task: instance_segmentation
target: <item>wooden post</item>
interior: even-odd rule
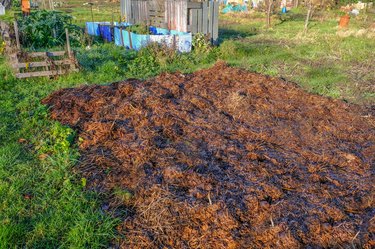
[[[130,49],[133,49],[132,40],[131,36],[131,32],[128,30],[127,30],[129,38]]]
[[[19,37],[19,33],[17,21],[14,21],[14,28],[16,39],[16,43],[18,51],[19,50],[21,50],[21,47]]]
[[[209,2],[209,21],[208,28],[209,26],[208,31],[209,38],[211,42],[212,44],[213,42],[213,29],[214,13],[214,2],[210,1]]]
[[[310,0],[307,14],[305,21],[304,29],[304,33],[306,34],[308,30],[308,27],[311,16],[312,11],[313,7],[313,5],[312,0]]]
[[[218,33],[219,27],[218,23],[219,13],[219,2],[215,1],[214,3],[213,1],[214,7],[213,12],[213,25],[212,34],[213,44],[216,45],[218,44],[218,38],[219,34]]]
[[[176,50],[177,46],[176,35],[173,35],[173,49]]]
[[[209,29],[208,26],[208,20],[209,16],[208,14],[209,10],[208,6],[208,2],[206,1],[207,2],[202,2],[203,7],[201,8],[203,8],[202,12],[203,18],[203,28],[202,32],[205,34],[207,34]]]
[[[122,27],[120,27],[120,35],[122,46],[124,46],[124,41],[123,34],[122,30],[123,31]]]
[[[67,28],[65,28],[66,38],[66,43],[68,56],[71,61],[70,65],[70,69],[73,70],[77,69],[76,68],[74,57],[72,52],[71,49],[70,41],[69,32]]]
[[[67,28],[65,28],[66,38],[66,42],[67,50],[69,58],[71,58],[72,54],[71,53],[70,40],[69,36],[69,32]]]

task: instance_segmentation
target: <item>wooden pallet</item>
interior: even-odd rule
[[[46,52],[22,53],[18,53],[13,60],[12,65],[15,71],[15,76],[20,79],[24,78],[37,77],[49,77],[56,76],[78,71],[75,65],[74,57],[69,55],[66,51],[58,51],[54,52]]]
[[[14,22],[14,36],[10,34],[12,30],[10,29],[8,24],[1,22],[0,24],[2,36],[6,44],[6,52],[15,74],[16,78],[20,79],[34,77],[51,77],[66,74],[70,72],[77,72],[76,61],[73,52],[71,51],[70,44],[69,33],[66,28],[66,51],[42,52],[22,52],[21,46],[19,38],[17,22]]]

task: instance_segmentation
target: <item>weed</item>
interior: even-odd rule
[[[202,33],[197,33],[199,34],[195,34],[193,38],[192,45],[193,49],[196,50],[203,52],[204,52],[210,49],[211,47],[210,41],[206,35]]]
[[[0,37],[0,54],[1,56],[4,52],[6,47],[6,43],[3,41],[2,40]]]
[[[118,187],[115,187],[113,191],[113,193],[115,197],[116,198],[124,204],[127,205],[130,203],[133,197],[133,195],[129,190]]]

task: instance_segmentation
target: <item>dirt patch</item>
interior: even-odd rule
[[[54,93],[43,101],[50,109],[52,118],[76,128],[81,139],[80,148],[82,154],[80,170],[88,180],[89,187],[107,193],[113,193],[109,206],[113,210],[127,210],[124,221],[117,229],[127,237],[120,243],[123,248],[346,248],[358,247],[369,248],[375,246],[375,193],[374,189],[375,155],[375,119],[357,106],[307,93],[292,83],[239,69],[229,67],[221,62],[211,68],[187,75],[179,74],[163,74],[147,81],[131,80],[103,86],[88,86],[72,89],[64,89]]]

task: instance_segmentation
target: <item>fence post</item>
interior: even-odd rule
[[[131,36],[131,32],[128,30],[127,30],[129,38],[129,43],[130,49],[133,49],[132,39]]]
[[[207,33],[209,36],[211,43],[213,42],[213,19],[214,17],[213,12],[214,14],[213,2],[211,1],[207,2],[209,3],[209,12],[208,29],[208,33]]]
[[[173,35],[173,49],[176,50],[177,48],[177,46],[176,35]]]
[[[209,2],[205,1],[201,3],[203,4],[202,5],[203,11],[202,9],[203,21],[203,28],[202,32],[205,34],[207,34],[209,29],[208,28],[208,22],[209,14],[208,16],[209,11],[208,7],[208,3]]]
[[[14,28],[16,39],[16,43],[18,51],[19,50],[21,50],[21,48],[19,36],[18,24],[17,21],[14,21]]]
[[[121,43],[123,47],[124,45],[124,41],[123,34],[123,30],[121,26],[120,28],[119,31],[120,29],[120,33]]]
[[[70,64],[70,69],[75,71],[76,67],[73,54],[72,54],[70,42],[69,32],[67,28],[65,28],[66,38],[66,43],[68,56],[71,61]]]
[[[69,58],[71,58],[71,50],[70,43],[69,32],[67,28],[65,28],[66,38],[66,42],[67,50]]]
[[[219,2],[216,1],[212,3],[214,4],[214,5],[212,17],[213,17],[213,21],[212,34],[213,44],[216,45],[217,45],[218,41],[218,27],[219,9]]]

